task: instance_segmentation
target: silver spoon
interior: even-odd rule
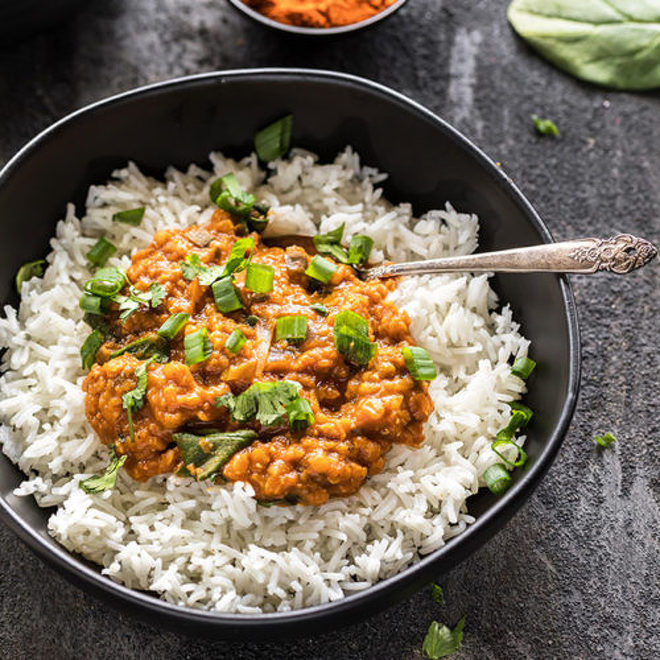
[[[368,268],[358,268],[358,274],[363,279],[369,279],[451,272],[537,272],[592,273],[599,271],[609,271],[620,274],[624,274],[644,266],[657,256],[657,248],[647,240],[627,234],[620,234],[608,239],[589,238],[461,256],[456,256],[402,263],[385,264]]]

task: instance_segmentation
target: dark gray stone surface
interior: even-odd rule
[[[658,525],[658,271],[657,265],[623,279],[607,275],[573,278],[582,328],[584,368],[581,400],[560,456],[527,506],[493,541],[442,579],[448,604],[438,607],[425,591],[363,624],[320,638],[261,645],[199,641],[139,623],[75,589],[39,561],[6,529],[0,528],[0,656],[4,658],[122,658],[126,657],[235,658],[415,658],[431,619],[453,623],[468,612],[462,658],[580,657],[659,658]],[[53,121],[84,104],[137,85],[195,72],[253,66],[304,66],[342,70],[371,78],[402,91],[445,117],[503,165],[541,213],[557,239],[627,230],[658,241],[660,206],[660,95],[613,92],[583,84],[558,72],[530,52],[506,26],[506,0],[414,0],[383,26],[339,41],[303,42],[266,31],[241,16],[222,0],[91,0],[82,14],[58,30],[0,51],[0,161],[4,163],[19,146]],[[561,129],[561,139],[538,138],[531,129],[531,113],[552,117]],[[594,449],[593,434],[612,430],[620,441],[605,453]]]

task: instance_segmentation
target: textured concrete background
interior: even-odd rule
[[[581,319],[584,366],[581,400],[560,456],[527,506],[491,543],[442,579],[448,605],[437,606],[425,591],[363,624],[320,638],[263,645],[196,640],[145,625],[118,613],[73,587],[42,564],[4,528],[0,529],[0,658],[165,658],[415,658],[431,619],[454,623],[468,613],[462,658],[647,658],[660,657],[658,577],[658,317],[658,265],[631,276],[574,277],[573,281]],[[502,164],[546,220],[556,239],[628,231],[659,241],[660,221],[660,95],[615,93],[580,83],[558,72],[530,52],[511,32],[505,20],[506,0],[411,0],[397,16],[371,31],[334,42],[302,42],[266,31],[241,16],[222,0],[92,0],[78,17],[58,30],[0,50],[0,163],[5,162],[19,146],[53,121],[87,103],[134,86],[194,72],[253,66],[305,66],[349,71],[394,87],[441,114]],[[529,126],[532,112],[555,119],[563,134],[559,140],[537,138]],[[613,430],[620,441],[605,453],[594,449],[594,432]]]

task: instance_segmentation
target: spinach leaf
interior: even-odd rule
[[[577,77],[594,83],[619,89],[640,90],[660,87],[660,3],[655,0],[555,0],[513,0],[508,11],[509,21],[518,34],[543,56],[560,68]]]

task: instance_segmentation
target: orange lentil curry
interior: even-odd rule
[[[380,472],[393,442],[417,447],[423,440],[423,426],[433,408],[426,381],[414,379],[401,349],[413,344],[407,315],[386,299],[396,284],[395,280],[361,282],[352,266],[327,259],[334,271],[326,284],[306,275],[314,250],[297,245],[267,247],[257,232],[249,233],[225,211],[218,209],[208,225],[159,231],[149,246],[135,254],[118,293],[105,309],[103,334],[93,358],[95,362],[83,384],[87,418],[103,443],[113,447],[129,476],[140,482],[159,474],[176,472],[199,477],[199,469],[184,460],[180,438],[199,438],[194,450],[204,457],[214,450],[214,433],[233,438],[230,432],[238,431],[240,442],[218,459],[211,479],[248,482],[259,500],[321,504],[330,497],[354,494],[369,475]],[[264,264],[273,277],[271,291],[259,294],[245,286],[252,270],[244,269],[233,276],[233,289],[241,308],[226,312],[219,311],[215,287],[200,283],[200,273],[227,263],[240,236],[250,241],[244,256],[254,268]],[[289,383],[288,399],[275,405],[285,406],[292,399],[302,405],[304,425],[293,426],[283,414],[267,426],[252,415],[236,420],[230,403],[255,384]],[[374,347],[366,364],[356,364],[336,347],[336,321],[344,309],[365,319],[369,330],[366,345]],[[283,316],[307,319],[304,337],[293,340],[278,337]],[[186,320],[176,335],[164,340],[157,332],[172,318]],[[167,357],[146,357],[133,347],[151,345],[167,344]],[[122,316],[132,297],[143,298],[158,285],[158,295]],[[202,352],[190,358],[195,338],[202,337]],[[186,263],[193,264],[195,272],[186,272]],[[131,398],[138,389],[138,406]]]

